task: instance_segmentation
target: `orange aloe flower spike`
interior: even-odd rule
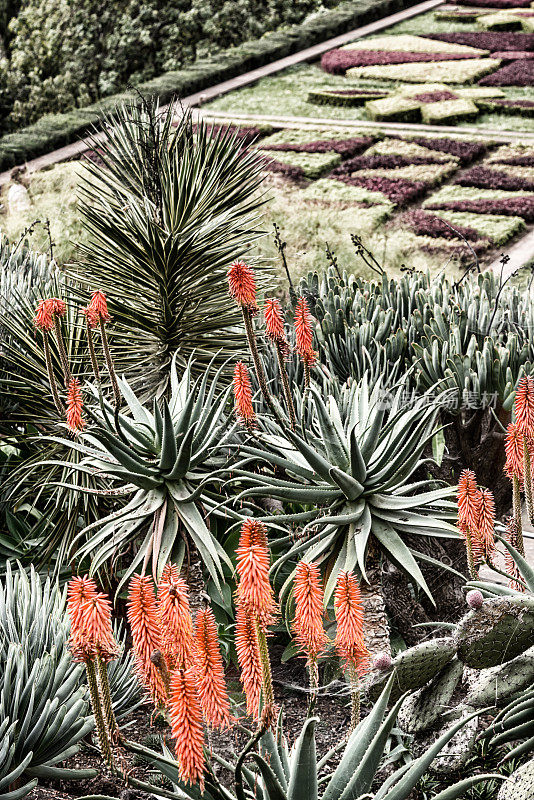
[[[273,591],[270,584],[269,577],[270,556],[268,547],[266,526],[262,522],[248,518],[242,524],[239,544],[236,550],[237,561],[236,568],[239,578],[237,593],[238,602],[256,616],[264,628],[272,621],[276,608]]]
[[[234,372],[233,385],[235,402],[236,414],[241,423],[249,427],[253,426],[256,418],[253,406],[251,384],[248,370],[246,365],[240,361],[235,364]]]
[[[240,678],[246,698],[246,712],[256,720],[259,719],[259,711],[262,686],[262,669],[256,623],[248,609],[238,605],[236,617],[235,643],[238,661],[241,672]]]
[[[111,317],[109,313],[105,294],[99,290],[95,290],[92,294],[90,303],[86,310],[87,316],[92,322],[91,327],[94,327],[98,321],[105,323],[111,321]]]
[[[111,616],[111,603],[105,593],[99,592],[96,595],[85,600],[82,605],[82,625],[85,639],[99,656],[106,662],[117,658],[120,650],[113,634]]]
[[[130,581],[127,608],[127,616],[132,635],[135,661],[135,669],[141,684],[148,692],[152,700],[156,706],[166,705],[167,693],[166,688],[160,671],[150,658],[154,652],[162,652],[162,646],[155,594],[151,578],[135,574]]]
[[[293,624],[293,630],[296,636],[296,641],[301,651],[305,653],[309,660],[313,661],[323,654],[329,641],[323,626],[324,609],[323,604],[323,589],[321,585],[320,571],[316,565],[300,561],[296,570],[294,587],[295,609],[295,618]]]
[[[170,687],[169,712],[172,736],[175,740],[175,753],[179,768],[180,777],[187,784],[199,784],[202,792],[204,784],[204,736],[200,703],[196,687],[196,679],[194,666],[186,670],[178,669],[172,673]]]
[[[345,571],[340,571],[337,582],[334,597],[334,607],[337,624],[337,630],[334,644],[339,657],[355,669],[359,676],[364,675],[369,666],[369,654],[365,645],[363,629],[364,619],[363,609],[358,581],[353,573]]]
[[[85,421],[83,417],[83,402],[79,380],[75,378],[71,378],[68,386],[68,390],[66,406],[66,419],[69,430],[74,433],[82,430],[85,425]]]
[[[480,508],[477,526],[478,539],[483,552],[483,559],[491,560],[495,550],[494,530],[495,526],[495,506],[493,493],[487,489],[480,489]]]
[[[462,471],[459,478],[457,491],[458,503],[458,528],[464,533],[467,527],[476,529],[480,508],[480,494],[477,488],[476,476],[474,472],[466,469]]]
[[[189,602],[189,594],[187,585],[183,579],[179,577],[178,571],[175,565],[166,565],[158,584],[157,597],[158,616],[161,635],[162,651],[170,670],[179,669],[186,669],[193,663],[194,649],[194,631]]]
[[[196,653],[195,664],[198,693],[204,718],[207,724],[216,728],[223,728],[228,726],[230,721],[230,704],[225,681],[224,668],[219,645],[216,621],[211,608],[204,608],[197,612],[195,623]]]
[[[241,261],[234,261],[227,274],[230,295],[235,299],[238,304],[253,313],[257,313],[258,309],[257,302],[257,291],[254,274],[253,270],[245,263]]]
[[[72,648],[77,648],[85,639],[85,634],[83,626],[83,606],[86,601],[94,597],[98,594],[98,589],[95,581],[87,576],[80,577],[78,576],[73,578],[68,582],[67,591],[67,610],[69,617],[71,629],[70,639],[69,643]]]
[[[285,332],[284,319],[281,307],[280,301],[275,298],[265,299],[264,307],[265,325],[266,325],[265,334],[272,342],[280,345],[283,355],[286,356],[289,354],[289,346]]]
[[[523,480],[524,461],[523,444],[523,436],[519,430],[517,424],[510,423],[507,429],[505,443],[506,462],[504,468],[505,473],[511,480],[516,476],[521,483]]]
[[[524,376],[520,381],[516,393],[514,407],[517,429],[530,440],[534,435],[534,378]]]
[[[307,301],[304,297],[300,297],[296,305],[294,315],[294,320],[296,339],[296,349],[299,355],[306,365],[310,367],[314,365],[317,355],[313,349],[313,331],[312,320]]]

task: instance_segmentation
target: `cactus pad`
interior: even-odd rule
[[[426,641],[404,651],[393,660],[389,669],[371,672],[365,689],[369,697],[373,702],[377,699],[392,673],[395,673],[396,679],[393,684],[389,701],[394,702],[406,691],[419,689],[424,686],[453,659],[456,651],[456,646],[453,638],[441,638]]]
[[[445,666],[431,681],[428,685],[406,698],[399,712],[397,720],[399,725],[403,731],[409,734],[419,733],[428,730],[443,714],[449,704],[463,671],[463,665],[455,657],[454,660]]]
[[[501,786],[498,796],[498,800],[531,800],[534,796],[534,761],[533,759],[514,772],[506,782]]]
[[[534,645],[534,599],[526,596],[517,597],[499,597],[486,601],[483,607],[469,613],[459,622],[456,635],[456,641],[458,649],[458,656],[463,663],[470,667],[481,669],[492,667],[513,659]]]
[[[476,738],[478,727],[478,716],[470,720],[461,728],[457,732],[442,749],[439,755],[432,763],[430,768],[433,773],[442,775],[446,775],[454,772],[458,772],[465,764],[469,757]],[[462,709],[461,717],[468,717],[473,711],[472,707],[463,706]]]
[[[501,666],[489,669],[481,673],[476,684],[467,696],[465,702],[475,708],[502,704],[515,694],[531,686],[534,682],[534,647],[530,650]]]

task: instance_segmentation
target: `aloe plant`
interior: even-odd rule
[[[282,540],[290,545],[275,564],[275,569],[299,554],[315,563],[328,562],[330,569],[325,592],[325,604],[331,597],[339,570],[358,570],[366,581],[367,553],[372,542],[431,597],[430,592],[416,559],[419,554],[403,541],[406,534],[438,536],[455,538],[459,535],[450,521],[455,515],[451,486],[423,491],[429,481],[411,481],[413,474],[424,464],[423,451],[435,434],[437,407],[430,397],[422,397],[406,405],[402,386],[392,393],[385,393],[379,381],[370,392],[366,377],[359,384],[347,385],[340,390],[338,399],[331,396],[324,401],[317,387],[311,386],[312,410],[306,422],[306,430],[299,433],[270,424],[257,436],[257,445],[244,444],[240,451],[247,457],[234,472],[234,482],[244,487],[238,498],[268,497],[303,506],[305,510],[263,520],[272,524],[306,522],[297,539]],[[289,587],[290,576],[282,593]]]
[[[358,725],[347,740],[343,748],[338,743],[321,759],[317,758],[315,736],[316,718],[308,718],[291,750],[282,731],[281,714],[275,732],[268,731],[259,739],[259,752],[245,749],[234,766],[216,755],[215,760],[232,773],[234,785],[233,792],[224,787],[210,766],[206,775],[206,788],[202,796],[198,787],[188,787],[180,781],[176,764],[167,748],[162,755],[133,743],[127,743],[130,748],[159,771],[174,786],[174,791],[154,787],[152,791],[155,796],[213,800],[246,800],[259,797],[263,800],[366,800],[406,800],[441,750],[467,720],[459,721],[420,756],[396,770],[377,788],[376,784],[377,774],[382,765],[389,736],[393,728],[402,699],[388,712],[387,708],[392,684],[391,679],[372,710]],[[454,800],[461,797],[471,786],[498,775],[478,775],[451,786],[434,796],[431,800]],[[343,749],[339,765],[333,770],[328,770],[328,762]]]
[[[222,366],[211,380],[209,368],[202,378],[193,379],[191,362],[179,379],[175,357],[170,369],[170,396],[159,403],[155,400],[151,410],[142,404],[126,380],[118,381],[131,416],[119,413],[119,434],[116,429],[112,406],[103,401],[98,405],[98,391],[94,389],[95,403],[87,408],[94,424],[86,428],[77,441],[53,438],[83,456],[75,469],[81,474],[104,474],[116,488],[110,491],[122,495],[133,495],[123,507],[87,527],[77,535],[82,542],[77,552],[77,558],[91,557],[91,574],[96,573],[104,564],[125,554],[133,541],[140,544],[122,577],[121,584],[142,564],[152,560],[154,574],[159,574],[172,553],[173,562],[181,565],[187,547],[191,546],[200,556],[212,580],[219,588],[225,562],[231,568],[229,558],[204,521],[202,507],[218,505],[214,491],[220,470],[225,473],[225,455],[217,457],[213,451],[220,449],[232,426],[225,410],[230,388],[219,390]]]
[[[0,796],[15,800],[24,796],[35,786],[39,778],[63,780],[88,778],[97,775],[94,770],[65,769],[56,765],[78,752],[80,741],[93,730],[94,724],[90,711],[82,666],[74,665],[67,647],[69,631],[65,608],[65,594],[49,578],[43,581],[34,569],[13,571],[8,561],[5,577],[0,581]],[[129,654],[116,663],[109,672],[115,710],[120,715],[132,711],[140,697],[132,669],[132,658]]]

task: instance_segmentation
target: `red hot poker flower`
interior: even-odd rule
[[[101,321],[104,323],[111,321],[111,317],[108,311],[107,302],[105,294],[99,290],[92,292],[91,300],[89,305],[86,310],[87,312],[88,320],[91,319],[96,324],[97,321]],[[95,325],[91,325],[91,321],[90,323],[91,327],[95,327]]]
[[[252,393],[250,379],[248,370],[245,364],[241,361],[236,363],[234,370],[234,375],[233,384],[236,412],[238,417],[241,422],[249,427],[253,425],[255,421],[255,414],[252,401]]]
[[[225,682],[224,669],[218,639],[216,621],[210,608],[199,609],[196,616],[195,627],[196,650],[195,665],[198,693],[202,710],[206,723],[216,728],[223,728],[228,726],[230,721],[230,704]]]
[[[234,261],[227,273],[229,285],[229,293],[237,302],[242,307],[254,313],[258,311],[257,300],[257,291],[254,274],[253,270],[246,264],[240,261]]]
[[[241,671],[241,681],[246,698],[246,712],[255,719],[259,719],[259,710],[262,685],[262,669],[256,623],[252,615],[246,607],[238,605],[236,616],[235,643],[239,666]]]
[[[75,378],[71,378],[68,388],[66,417],[67,425],[70,431],[75,432],[82,430],[85,425],[85,421],[83,417],[83,403],[79,380]]]
[[[507,429],[505,444],[506,462],[504,468],[505,473],[511,480],[515,477],[519,478],[520,484],[523,480],[524,460],[524,453],[523,436],[520,432],[516,424],[510,423]]]
[[[193,663],[194,647],[194,636],[193,623],[190,611],[188,589],[184,580],[179,577],[178,571],[175,565],[166,565],[158,584],[157,601],[159,622],[161,633],[162,651],[171,670],[178,669],[186,669]]]
[[[181,779],[188,784],[199,783],[202,792],[204,784],[204,736],[200,703],[196,688],[196,679],[194,667],[185,670],[177,669],[172,673],[170,689],[169,712],[172,736],[175,740],[175,752]]]
[[[534,437],[534,378],[524,376],[519,383],[516,393],[514,408],[517,427],[520,433],[530,439]]]
[[[71,645],[83,638],[82,623],[82,609],[85,601],[94,597],[98,594],[98,589],[94,580],[86,575],[82,577],[75,577],[70,580],[67,587],[67,609],[70,621],[71,629]]]
[[[480,510],[480,494],[478,491],[475,473],[470,470],[464,470],[459,477],[457,493],[458,501],[458,518],[457,522],[459,530],[465,533],[466,528],[476,529]]]
[[[363,631],[364,616],[359,586],[356,578],[352,572],[340,571],[337,581],[334,598],[334,606],[337,625],[337,631],[335,641],[335,645],[338,655],[357,671],[360,676],[367,671],[369,664],[369,654],[365,645]]]
[[[308,367],[313,366],[317,355],[313,349],[313,332],[312,321],[308,305],[304,297],[300,297],[296,305],[294,315],[294,320],[296,339],[296,349],[299,355]]]
[[[284,320],[280,302],[277,298],[265,299],[264,308],[264,312],[266,328],[266,336],[274,342],[278,342],[286,346],[287,342],[285,333]]]
[[[82,606],[82,625],[84,641],[106,662],[115,659],[120,652],[112,631],[111,612],[111,604],[106,594],[98,592],[96,595],[87,599]]]
[[[155,651],[162,651],[162,646],[156,600],[152,581],[148,576],[134,575],[130,582],[127,606],[127,615],[132,634],[136,673],[142,685],[149,693],[152,700],[156,706],[166,705],[166,688],[160,671],[150,658]]]
[[[328,637],[324,631],[323,622],[324,613],[323,604],[323,592],[318,566],[300,561],[296,570],[294,587],[295,609],[295,618],[293,624],[293,629],[296,635],[296,641],[299,647],[307,656],[309,660],[314,661],[325,651],[328,641]]]
[[[39,301],[33,321],[35,327],[43,331],[50,331],[54,329],[55,325],[55,316],[64,316],[66,312],[66,304],[61,300],[57,298],[52,298]]]
[[[269,573],[270,557],[267,539],[267,529],[263,523],[253,519],[246,519],[242,526],[239,544],[236,550],[237,559],[236,567],[239,578],[237,596],[239,604],[249,610],[251,614],[255,615],[264,627],[271,623],[275,610],[274,594],[269,581]]]

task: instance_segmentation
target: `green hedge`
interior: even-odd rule
[[[208,59],[197,60],[194,64],[183,69],[167,73],[141,84],[137,88],[142,95],[157,95],[162,103],[170,101],[173,96],[183,97],[279,59],[359,26],[373,21],[415,4],[416,0],[352,0],[342,4],[338,8],[313,17],[301,24],[268,34],[257,40],[250,41]],[[92,105],[66,113],[46,115],[35,123],[16,132],[0,138],[0,170],[5,170],[75,141],[84,135],[117,105],[125,101],[134,102],[137,96],[135,92],[123,92],[109,97]]]

